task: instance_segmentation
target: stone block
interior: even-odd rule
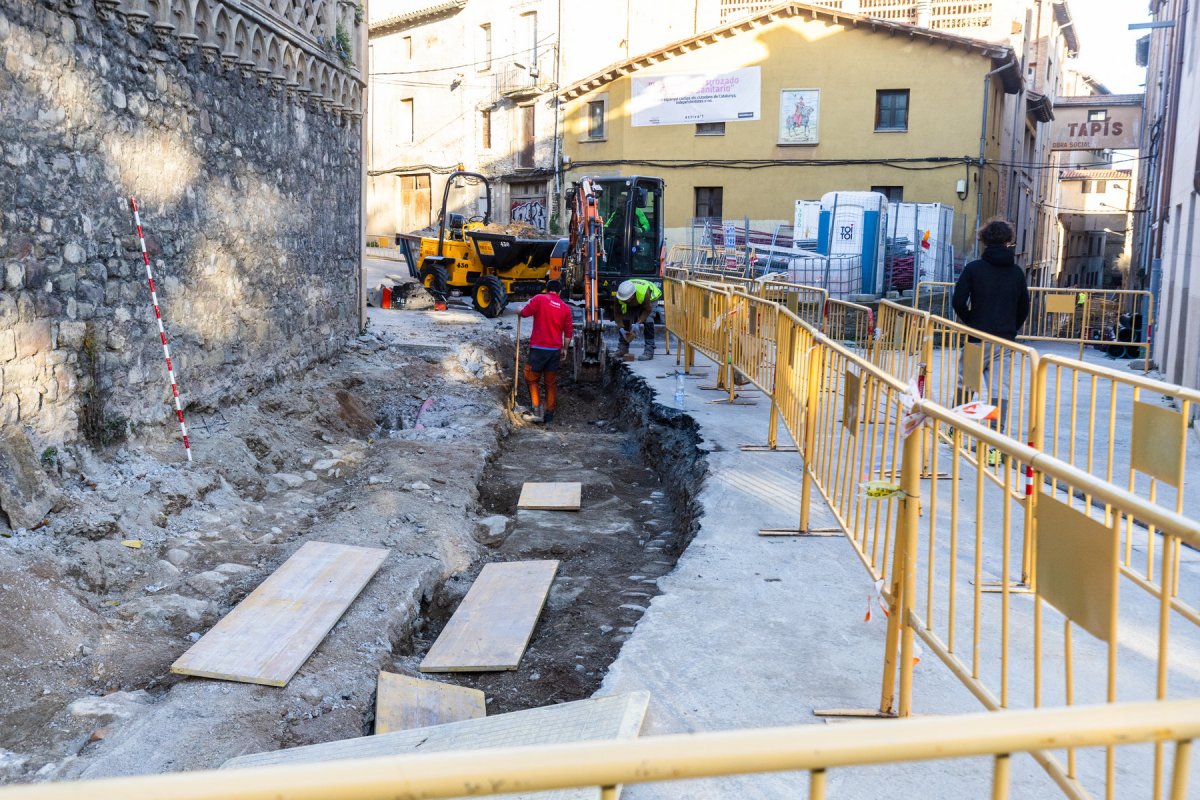
[[[17,354],[16,345],[16,336],[14,330],[0,330],[0,363],[6,363],[15,359]]]
[[[7,289],[18,290],[23,288],[25,276],[25,266],[19,262],[8,262],[5,267],[5,285]]]
[[[16,336],[16,358],[31,357],[38,353],[50,351],[52,344],[52,323],[48,320],[37,320],[16,325],[14,329]]]
[[[59,325],[59,333],[58,342],[60,347],[72,349],[78,349],[82,347],[83,340],[86,334],[86,323],[80,322],[64,322]],[[2,334],[0,334],[0,339],[2,339]],[[4,360],[1,355],[0,360]]]
[[[32,527],[40,522],[59,501],[60,495],[45,474],[26,436],[21,431],[11,431],[0,436],[0,511],[7,517],[10,528]]]

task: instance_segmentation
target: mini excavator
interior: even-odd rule
[[[568,193],[569,218],[567,255],[563,275],[564,291],[584,300],[583,324],[574,339],[574,374],[577,381],[599,382],[605,372],[607,355],[602,337],[602,310],[611,304],[616,288],[623,281],[634,277],[660,282],[663,237],[662,218],[664,183],[659,177],[585,177],[573,183]]]

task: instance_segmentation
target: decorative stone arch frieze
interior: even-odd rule
[[[175,39],[184,58],[199,50],[207,64],[239,72],[243,78],[285,93],[294,100],[335,114],[337,119],[361,120],[363,83],[358,66],[364,54],[359,52],[361,23],[356,17],[354,4],[345,0],[92,0],[101,19],[113,20],[118,14],[133,35],[140,35],[149,27],[160,47]],[[343,63],[335,45],[339,26],[350,36],[348,63]],[[62,6],[74,9],[87,0],[56,0]]]

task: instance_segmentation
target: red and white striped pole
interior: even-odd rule
[[[192,461],[189,439],[182,409],[181,402],[159,306],[154,279],[143,233],[137,201],[135,197],[130,197],[130,201],[147,276],[153,308],[157,323],[163,348],[166,365],[179,423],[181,430],[183,442],[188,462]]]

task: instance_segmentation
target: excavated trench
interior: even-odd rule
[[[488,562],[553,559],[561,562],[545,606],[517,671],[444,674],[430,677],[485,691],[489,713],[500,713],[590,697],[599,687],[605,674],[655,595],[659,594],[658,579],[671,571],[697,529],[697,495],[706,467],[697,428],[691,417],[654,403],[652,390],[630,372],[615,364],[602,385],[575,385],[568,377],[561,380],[557,418],[548,426],[515,426],[502,441],[478,488],[483,512],[508,517],[506,532],[492,538],[471,570],[451,577],[423,608],[410,640],[396,649],[397,665],[412,675],[484,565]],[[525,481],[579,481],[582,485],[582,509],[577,512],[517,510],[517,499]]]
[[[692,418],[654,403],[651,389],[618,364],[602,386],[561,385],[559,416],[549,428],[506,422],[497,411],[506,381],[494,366],[512,363],[511,339],[486,330],[454,349],[409,344],[399,335],[364,339],[335,363],[225,409],[218,422],[197,416],[201,460],[195,469],[177,468],[178,454],[151,434],[101,458],[74,447],[59,478],[68,506],[39,531],[13,533],[0,550],[0,593],[10,605],[0,629],[0,782],[216,767],[233,755],[372,733],[377,669],[417,675],[419,663],[486,562],[553,558],[560,561],[557,577],[519,669],[509,672],[428,676],[484,690],[492,714],[591,696],[696,529],[696,497],[707,466]],[[298,540],[310,539],[390,548],[389,560],[294,680],[283,690],[170,675],[169,664],[278,566]],[[583,506],[580,512],[516,511],[517,498],[524,481],[581,481]],[[471,536],[474,519],[491,514],[508,518],[503,530]]]

